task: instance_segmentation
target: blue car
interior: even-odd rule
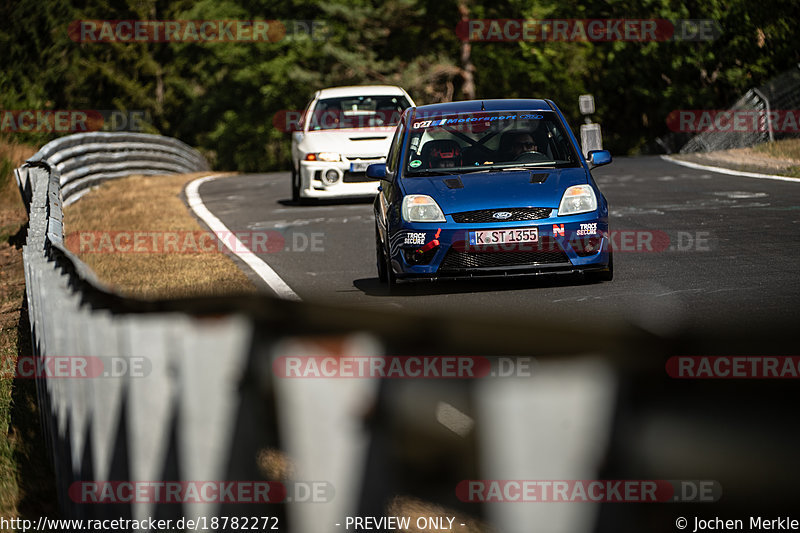
[[[385,164],[369,165],[367,175],[381,182],[374,204],[378,279],[392,285],[398,280],[430,279],[553,273],[583,273],[588,280],[609,281],[613,278],[613,262],[608,235],[608,206],[589,170],[611,162],[611,154],[603,149],[589,152],[587,161],[558,107],[550,100],[521,99],[513,100],[473,100],[407,108],[396,130]]]

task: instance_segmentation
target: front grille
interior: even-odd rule
[[[439,273],[444,273],[468,269],[495,268],[525,266],[534,266],[546,264],[569,263],[569,259],[563,251],[507,251],[485,252],[473,252],[459,251],[451,248],[446,255],[439,269]]]
[[[356,183],[378,181],[373,178],[368,177],[365,172],[355,172],[345,171],[343,175],[342,181],[345,183]]]
[[[471,211],[455,213],[451,215],[456,223],[475,223],[514,222],[534,220],[549,218],[553,208],[533,207],[531,208],[522,208],[492,209]],[[507,212],[512,213],[510,217],[502,219],[494,218],[493,215],[498,212]]]

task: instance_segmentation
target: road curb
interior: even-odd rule
[[[204,183],[225,176],[221,174],[215,174],[196,179],[188,183],[184,189],[188,206],[234,254],[252,269],[275,293],[279,298],[297,301],[302,300],[271,267],[253,253],[240,253],[246,248],[236,236],[231,240],[232,231],[205,206],[199,194],[199,187]],[[229,238],[221,238],[225,235]]]
[[[680,160],[668,155],[661,155],[660,158],[664,160],[672,163],[690,168],[715,172],[723,174],[764,179],[768,179],[800,183],[800,178],[796,178],[785,176],[739,171],[726,168],[699,164]]]

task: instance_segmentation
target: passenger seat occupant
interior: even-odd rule
[[[450,140],[434,140],[426,142],[422,149],[421,156],[422,161],[426,164],[425,168],[449,168],[462,166],[462,154],[460,145],[456,141]]]

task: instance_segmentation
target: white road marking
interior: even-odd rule
[[[247,264],[258,276],[262,278],[278,297],[289,300],[299,301],[300,297],[288,286],[272,268],[252,252],[240,253],[240,251],[248,249],[237,237],[231,238],[233,232],[224,225],[204,204],[199,194],[199,188],[203,183],[224,176],[221,174],[199,178],[189,183],[185,188],[188,205],[194,212],[234,254]]]
[[[695,169],[712,171],[718,173],[738,176],[785,181],[800,183],[800,178],[795,178],[784,176],[739,171],[718,167],[704,165],[678,160],[672,157],[665,155],[659,156],[664,160],[679,165]]]

